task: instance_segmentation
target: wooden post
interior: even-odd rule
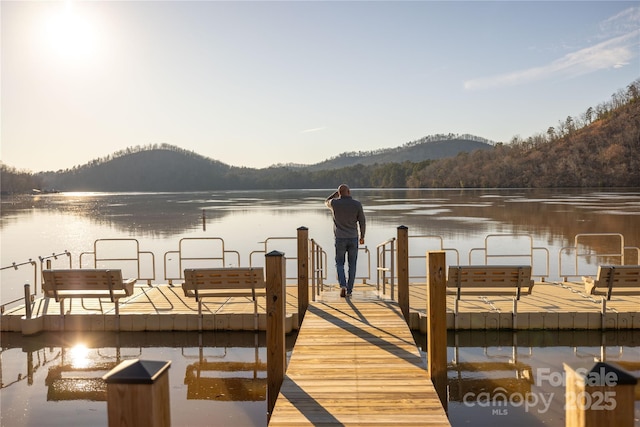
[[[126,426],[147,427],[162,427],[171,425],[170,408],[170,399],[168,370],[171,361],[148,361],[136,359],[131,359],[121,363],[103,377],[107,385],[108,427]]]
[[[25,282],[24,286],[24,290],[25,312],[25,319],[31,319],[32,315],[31,295],[30,292],[30,284]]]
[[[446,315],[446,255],[444,251],[427,252],[427,270],[428,274],[427,295],[427,361],[429,373],[444,409],[447,411],[448,404],[447,399],[447,338]]]
[[[634,407],[636,378],[621,368],[605,362],[598,362],[591,368],[574,368],[564,363],[565,375],[565,389],[566,427],[598,427],[603,426],[630,427],[634,426]]]
[[[408,238],[408,227],[402,225],[397,228],[397,264],[398,286],[398,302],[407,323],[409,323],[409,261]]]
[[[299,227],[297,230],[297,249],[298,271],[298,313],[299,325],[301,325],[309,303],[309,249],[308,228],[304,227]]]
[[[284,253],[275,251],[266,254],[266,300],[267,328],[266,332],[267,346],[267,406],[268,418],[272,414],[286,369],[285,324],[285,264]]]

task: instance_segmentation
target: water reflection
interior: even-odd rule
[[[106,383],[102,380],[102,376],[118,365],[123,360],[120,347],[115,348],[115,355],[106,353],[111,349],[91,349],[81,343],[69,348],[61,348],[56,359],[57,365],[49,367],[45,383],[47,387],[47,401],[79,400],[106,401],[107,397]],[[136,358],[135,354],[124,358]]]
[[[448,337],[448,379],[449,417],[452,425],[507,426],[537,426],[542,425],[565,426],[565,375],[563,365],[593,367],[597,361],[613,362],[623,367],[636,376],[640,376],[640,330],[598,331],[488,331],[450,331]],[[424,335],[414,332],[414,336],[421,349],[425,349],[426,339]],[[640,417],[640,402],[636,402],[635,408],[636,418]]]
[[[474,190],[394,189],[354,189],[354,195],[362,201],[370,217],[395,227],[402,224],[415,228],[420,231],[437,229],[445,237],[508,224],[510,232],[548,235],[551,240],[590,231],[623,233],[632,242],[640,242],[640,231],[635,225],[640,214],[640,193],[627,190],[538,189],[532,190]],[[301,211],[324,212],[323,200],[328,190],[283,190],[279,191],[210,192],[196,193],[94,193],[86,194],[70,193],[2,198],[2,227],[24,215],[37,210],[85,216],[98,223],[106,223],[124,232],[142,235],[170,236],[202,227],[203,211],[208,223],[215,223],[232,214],[261,210],[278,216],[296,214]]]
[[[0,406],[3,425],[51,425],[50,415],[55,412],[61,423],[66,421],[82,425],[103,425],[107,422],[106,387],[101,377],[120,362],[128,359],[171,360],[170,379],[172,424],[196,426],[223,425],[266,426],[266,354],[264,333],[193,333],[147,332],[143,333],[86,333],[44,334],[28,338],[14,333],[2,333]],[[640,367],[640,331],[622,330],[603,333],[597,331],[472,331],[450,332],[448,338],[449,417],[453,425],[539,425],[564,426],[564,385],[554,380],[563,376],[563,363],[592,363],[596,360],[614,361],[639,375]],[[423,352],[426,344],[424,335],[416,332],[415,337]],[[287,349],[291,350],[295,337],[287,335]],[[496,402],[507,402],[500,407],[492,406]],[[636,414],[640,415],[640,407],[636,403]]]
[[[265,401],[267,392],[266,363],[260,360],[258,341],[257,333],[255,337],[254,360],[246,362],[228,360],[226,347],[216,354],[205,354],[204,346],[199,347],[197,362],[189,364],[186,369],[184,382],[187,386],[187,399],[233,401]]]
[[[504,353],[502,346],[497,354],[491,354],[491,347],[484,347],[482,360],[476,361],[460,361],[460,334],[455,334],[454,356],[448,367],[449,401],[462,402],[477,399],[483,401],[492,401],[507,396],[514,396],[518,399],[531,393],[531,387],[534,381],[532,366],[519,360],[517,337],[517,333],[513,333],[510,352]],[[532,348],[530,347],[523,357],[527,358],[532,356]]]
[[[102,377],[121,362],[130,359],[171,360],[170,377],[170,399],[173,425],[266,425],[266,354],[264,333],[222,332],[209,333],[173,332],[146,332],[142,333],[49,333],[27,338],[15,333],[2,333],[2,351],[0,355],[0,394],[2,425],[51,425],[50,418],[52,411],[56,410],[61,422],[67,417],[73,418],[78,425],[101,425],[107,422],[107,389]],[[287,336],[287,351],[292,348],[296,335]],[[210,415],[213,402],[224,406],[215,406],[222,415]],[[73,406],[55,406],[67,402]]]

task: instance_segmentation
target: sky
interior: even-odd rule
[[[71,168],[131,147],[167,143],[234,166],[261,168],[283,163],[314,164],[343,153],[391,148],[435,134],[470,134],[501,143],[545,133],[548,128],[611,100],[612,96],[640,77],[640,7],[638,2],[602,1],[94,1],[0,1],[0,160],[9,167],[34,172]]]

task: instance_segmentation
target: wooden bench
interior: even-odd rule
[[[60,314],[64,316],[64,299],[71,298],[95,298],[102,299],[107,298],[115,304],[116,317],[119,315],[119,299],[133,295],[135,279],[129,279],[123,280],[121,269],[48,269],[43,271],[43,292],[46,297],[53,298],[60,304]]]
[[[202,303],[204,298],[219,297],[251,297],[254,304],[255,328],[258,329],[258,311],[257,296],[266,296],[266,286],[264,278],[264,273],[262,268],[194,268],[184,270],[184,276],[185,280],[182,286],[185,297],[194,297],[198,303],[199,329],[202,330]]]
[[[608,266],[599,266],[596,279],[588,277],[583,278],[585,286],[586,293],[590,295],[606,295],[606,299],[610,300],[614,288],[617,292],[622,288],[637,288],[630,291],[633,294],[640,294],[640,265],[610,265]]]
[[[481,295],[495,294],[504,295],[513,293],[516,299],[519,300],[522,294],[530,294],[534,286],[534,282],[531,278],[532,267],[525,265],[481,265],[459,266],[451,265],[448,270],[447,288],[451,289],[455,289],[456,299],[460,301],[462,292],[470,294]]]
[[[449,267],[446,287],[454,290],[456,297],[454,304],[454,315],[455,329],[458,329],[458,308],[462,293],[477,295],[513,295],[512,329],[516,329],[517,302],[522,294],[530,294],[535,283],[531,278],[532,267],[527,265],[481,265],[459,266],[454,265]]]

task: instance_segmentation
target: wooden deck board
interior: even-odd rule
[[[517,329],[601,329],[601,296],[586,295],[583,283],[563,282],[536,283],[532,294],[523,296],[518,303]],[[191,298],[185,298],[180,286],[159,284],[152,287],[137,284],[131,297],[120,299],[121,330],[197,330],[197,303]],[[509,329],[511,325],[512,297],[489,296],[485,298],[467,298],[459,302],[460,329]],[[209,329],[225,329],[231,325],[234,330],[253,330],[253,304],[250,298],[213,298],[204,302],[203,311],[207,319],[205,327]],[[606,327],[610,329],[640,329],[640,318],[637,314],[640,306],[640,294],[632,295],[615,295],[606,305],[607,312]],[[110,330],[106,325],[114,324],[115,311],[113,302],[90,299],[70,299],[65,304],[65,313],[79,317],[104,315],[103,328]],[[426,283],[411,283],[410,288],[410,311],[414,318],[411,327],[417,329],[426,326]],[[374,286],[357,284],[354,291],[355,310],[346,312],[353,320],[362,317],[356,307],[362,302],[388,298],[377,293]],[[45,317],[53,320],[59,316],[59,305],[52,299],[37,297],[33,305],[33,317]],[[21,318],[25,313],[24,304],[5,311],[2,316],[2,331],[21,331]],[[297,287],[287,285],[286,310],[289,316],[294,316],[297,311]],[[334,287],[316,298],[327,303],[339,303],[344,300],[340,298],[338,288]],[[449,329],[454,329],[453,310],[455,296],[449,295],[447,299],[447,325]],[[88,320],[81,324],[76,322],[75,329],[99,330],[100,325],[92,325]],[[45,320],[43,330],[59,330],[61,323]],[[258,297],[258,304],[263,326],[266,303],[264,297]],[[373,323],[380,315],[374,310],[366,312],[367,319]],[[342,329],[352,328],[347,321],[342,321]],[[243,320],[224,320],[225,316],[232,318],[242,316]],[[289,327],[297,329],[297,324],[292,321]],[[335,339],[343,339],[337,333]]]
[[[380,426],[384,425],[409,426],[450,425],[410,331],[396,303],[385,301],[360,301],[342,300],[334,303],[312,303],[304,318],[269,425],[273,427],[310,425],[319,426]]]

